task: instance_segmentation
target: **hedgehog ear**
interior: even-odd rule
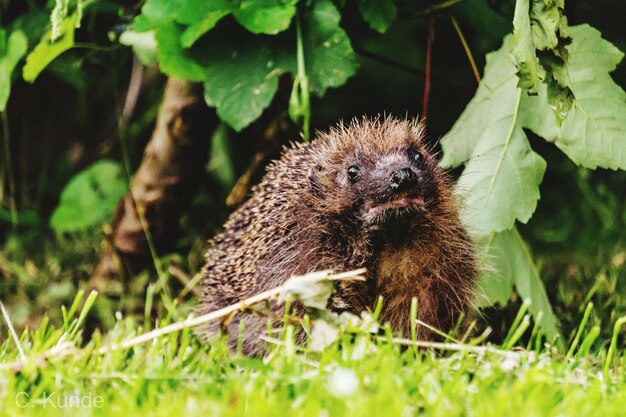
[[[307,175],[307,179],[309,188],[313,193],[317,195],[321,193],[320,184],[321,186],[320,175],[322,169],[321,165],[317,164],[309,168]]]

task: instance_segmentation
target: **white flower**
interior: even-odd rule
[[[328,381],[327,388],[330,393],[336,397],[343,398],[353,396],[358,389],[359,382],[355,372],[349,369],[338,368],[332,372]]]
[[[510,372],[512,371],[519,366],[519,362],[518,359],[512,356],[508,356],[500,362],[500,368],[505,372]]]

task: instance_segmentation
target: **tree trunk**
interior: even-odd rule
[[[126,273],[135,273],[152,264],[154,255],[171,249],[176,240],[180,215],[189,205],[204,166],[207,160],[210,138],[218,123],[217,115],[204,102],[200,85],[169,78],[166,84],[162,102],[152,136],[145,149],[142,162],[131,183],[130,190],[120,202],[114,217],[110,239],[104,244],[102,256],[95,270],[91,285],[97,289],[109,278]]]

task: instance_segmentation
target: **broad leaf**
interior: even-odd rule
[[[546,168],[546,162],[530,148],[527,138],[520,126],[515,122],[515,112],[492,123],[483,133],[474,151],[476,156],[469,161],[457,185],[457,192],[461,195],[464,202],[462,217],[464,222],[474,233],[487,234],[493,231],[499,232],[510,229],[516,220],[526,223],[534,213],[539,197],[539,186]]]
[[[370,27],[380,33],[385,33],[397,17],[397,9],[392,0],[358,0],[357,3],[361,14]]]
[[[203,20],[205,20],[206,16],[219,12],[227,14],[234,9],[235,6],[233,2],[228,0],[183,0],[173,13],[173,17],[176,22],[187,25],[192,25]],[[164,0],[168,2],[172,0]]]
[[[190,32],[187,36],[191,38],[191,33],[195,33],[196,39],[201,35],[210,29],[224,16],[230,13],[233,6],[225,0],[149,0],[142,6],[142,13],[135,18],[133,22],[132,30],[138,32],[143,32],[153,30],[164,24],[174,21],[184,25],[189,26]],[[202,31],[203,26],[207,29]]]
[[[28,56],[23,71],[23,77],[25,81],[33,83],[42,70],[57,57],[64,52],[72,48],[74,44],[74,34],[77,16],[73,15],[66,18],[61,22],[60,28],[60,37],[53,42],[51,40],[51,31],[47,32],[39,43]]]
[[[184,31],[180,40],[182,46],[186,48],[190,47],[204,34],[214,28],[217,23],[224,17],[230,14],[234,6],[226,0],[214,0],[210,1],[204,0],[188,0],[179,5],[173,17],[176,22],[189,26]]]
[[[140,32],[156,29],[172,21],[187,26],[181,39],[182,46],[189,47],[201,36],[212,29],[222,18],[232,13],[235,19],[250,32],[257,34],[275,34],[283,31],[288,28],[296,10],[297,0],[282,1],[278,0],[244,0],[238,4],[222,0],[148,0],[142,8],[142,13],[133,21],[133,30]]]
[[[480,306],[498,303],[506,305],[510,296],[514,286],[521,298],[530,300],[529,310],[537,321],[541,311],[541,319],[540,324],[544,333],[551,339],[560,336],[558,325],[542,282],[529,250],[516,228],[504,232],[492,234],[489,238],[482,242],[483,258],[488,265],[479,282],[479,288],[482,293],[477,301]]]
[[[273,34],[287,29],[295,13],[296,0],[244,1],[237,5],[222,0],[209,2],[194,0],[188,2],[157,0],[149,0],[142,9],[142,15],[135,19],[133,31],[155,30],[158,59],[161,71],[173,77],[204,82],[206,102],[215,107],[219,116],[236,130],[241,130],[259,117],[272,100],[278,87],[278,77],[285,72],[297,73],[295,50],[296,32],[295,27],[276,36],[253,36],[246,32],[233,31],[228,24],[215,27],[218,21],[231,12],[235,19],[251,32]],[[358,68],[357,59],[346,34],[339,25],[341,15],[330,0],[315,1],[303,16],[302,25],[304,61],[310,89],[318,95],[323,95],[327,88],[341,86]],[[134,40],[124,39],[128,43]]]
[[[137,32],[143,32],[155,29],[163,24],[173,21],[177,12],[186,2],[183,0],[149,0],[144,3],[141,10],[141,14],[134,19],[132,29]]]
[[[452,128],[441,140],[441,145],[443,150],[442,165],[449,167],[457,166],[466,162],[475,156],[473,151],[487,126],[493,121],[509,115],[514,111],[515,103],[515,88],[516,84],[515,69],[510,61],[510,57],[507,51],[510,37],[506,37],[501,50],[487,54],[484,74],[479,87],[474,97],[467,106]]]
[[[514,35],[512,41],[512,55],[519,79],[518,86],[525,89],[535,92],[542,80],[547,86],[547,93],[548,101],[553,108],[557,123],[561,123],[566,117],[573,103],[574,95],[570,89],[567,77],[562,76],[569,57],[565,46],[570,43],[569,30],[566,19],[563,15],[564,0],[517,0],[514,18]]]
[[[127,185],[123,171],[119,164],[107,160],[97,162],[71,179],[62,192],[59,205],[54,211],[50,220],[51,227],[59,232],[68,232],[82,230],[95,225],[110,218],[119,200],[126,193]]]
[[[156,43],[154,31],[142,32],[135,32],[131,30],[127,30],[121,34],[119,41],[121,44],[132,47],[134,53],[144,66],[151,67],[156,62]]]
[[[236,20],[249,31],[256,34],[276,34],[287,29],[296,11],[297,0],[243,0],[238,8],[232,11]]]
[[[486,248],[486,262],[494,264],[480,284],[490,300],[503,303],[509,298],[511,289],[515,286],[520,294],[533,300],[531,310],[537,319],[538,311],[544,311],[544,330],[550,333],[557,333],[552,314],[537,272],[532,264],[528,250],[515,229],[510,230],[516,218],[523,221],[531,215],[538,197],[538,186],[545,167],[544,161],[530,149],[522,129],[529,128],[546,139],[552,141],[577,163],[589,167],[626,168],[626,133],[623,121],[626,120],[626,95],[611,79],[608,73],[613,70],[624,55],[601,38],[599,32],[585,25],[568,29],[573,42],[563,48],[568,59],[566,65],[553,65],[551,76],[561,84],[569,85],[576,98],[562,125],[558,125],[551,113],[555,104],[548,94],[546,83],[539,83],[535,97],[524,94],[515,99],[516,68],[508,59],[507,48],[510,38],[506,38],[502,48],[496,52],[488,55],[485,76],[477,93],[451,131],[441,142],[444,153],[443,164],[450,166],[467,164],[457,187],[465,199],[464,219],[470,230],[489,242]]]
[[[0,50],[0,112],[4,112],[11,90],[12,74],[18,62],[26,52],[28,45],[28,41],[24,33],[18,30],[12,32],[7,40],[5,31],[0,28],[0,34],[2,35],[3,41]]]
[[[598,31],[586,25],[570,27],[572,42],[567,48],[570,58],[566,68],[571,88],[576,98],[573,106],[560,128],[552,119],[545,116],[549,108],[546,99],[547,94],[545,88],[539,89],[539,95],[535,97],[525,97],[523,122],[537,134],[554,143],[577,164],[590,168],[601,167],[615,169],[626,169],[626,93],[611,79],[610,74],[625,55],[608,42],[602,39]]]
[[[156,31],[155,37],[157,44],[157,55],[159,62],[161,71],[166,74],[177,78],[200,82],[204,80],[206,76],[206,68],[200,64],[197,58],[191,50],[183,48],[180,42],[180,37],[183,31],[181,26],[173,22],[169,22],[160,26]]]
[[[544,50],[555,49],[561,41],[561,29],[565,26],[562,21],[563,18],[562,13],[564,6],[564,0],[533,0],[531,14],[531,21],[532,39],[534,46],[537,50]]]
[[[531,29],[530,12],[530,0],[517,0],[513,23],[513,37],[511,43],[511,50],[514,63],[517,68],[518,87],[526,89],[534,89],[545,75],[543,70],[536,55]]]
[[[215,43],[207,58],[208,63],[206,80],[204,84],[204,93],[206,102],[211,106],[215,106],[219,116],[236,130],[239,131],[258,118],[271,101],[278,88],[278,77],[284,71],[279,65],[278,54],[269,42],[253,38],[234,44],[225,42],[221,44]]]
[[[328,87],[337,87],[343,85],[358,69],[357,57],[351,46],[348,36],[339,25],[341,16],[339,12],[330,0],[317,0],[314,5],[313,9],[309,11],[304,21],[304,34],[305,40],[304,44],[305,62],[311,89],[319,96],[323,96]],[[296,74],[295,58],[294,56],[292,72]]]
[[[218,42],[218,34],[206,40],[213,48],[207,48],[203,57],[207,70],[205,85],[205,98],[208,104],[215,107],[219,116],[236,130],[241,130],[259,117],[264,109],[270,104],[278,86],[278,77],[285,72],[297,73],[296,57],[289,44],[295,40],[295,30],[276,37],[242,36]],[[312,90],[322,96],[327,88],[342,85],[357,69],[356,58],[346,34],[339,26],[339,13],[331,2],[324,0],[315,3],[314,8],[307,13],[303,25],[305,65]]]
[[[488,55],[485,74],[478,91],[452,129],[441,141],[444,157],[441,163],[450,166],[466,163],[466,167],[457,185],[457,191],[464,199],[463,220],[473,233],[482,235],[511,229],[516,220],[524,222],[529,220],[536,207],[539,196],[539,185],[546,167],[545,161],[531,149],[519,121],[521,92],[516,86],[515,69],[509,60],[509,37],[507,37],[501,49]]]
[[[181,36],[180,42],[182,46],[186,48],[190,47],[204,34],[214,28],[217,23],[225,16],[229,13],[226,11],[211,11],[206,14],[203,19],[193,23],[185,29]]]

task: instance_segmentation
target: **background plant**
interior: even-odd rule
[[[204,98],[225,124],[215,132],[211,145],[211,160],[197,183],[204,183],[182,222],[185,236],[174,250],[183,254],[177,261],[192,272],[199,268],[201,246],[192,239],[208,236],[221,224],[225,211],[221,202],[255,155],[267,119],[285,110],[307,138],[314,128],[324,128],[340,118],[383,112],[414,115],[428,110],[428,129],[433,140],[442,135],[443,164],[464,167],[459,173],[458,191],[465,201],[464,218],[481,245],[488,268],[481,285],[485,293],[484,304],[506,304],[512,296],[532,299],[529,309],[537,319],[541,310],[543,331],[551,338],[558,333],[551,307],[584,306],[588,297],[620,307],[619,289],[622,284],[624,207],[622,174],[594,173],[576,166],[623,169],[625,163],[623,70],[616,74],[617,85],[610,76],[623,55],[596,30],[582,23],[591,21],[624,49],[624,35],[607,16],[620,15],[620,2],[593,2],[527,1],[366,2],[298,1],[180,1],[150,0],[146,2],[60,1],[24,4],[2,2],[0,84],[5,95],[2,188],[6,208],[0,214],[6,223],[7,250],[16,264],[2,272],[13,277],[24,255],[25,234],[46,233],[49,224],[58,234],[51,239],[68,239],[64,231],[97,227],[113,213],[115,199],[125,187],[123,180],[112,188],[99,187],[94,166],[61,189],[73,174],[105,156],[118,161],[127,158],[126,170],[132,172],[138,164],[158,103],[159,76],[141,94],[135,113],[123,123],[123,93],[129,83],[130,47],[145,66],[157,63],[160,73],[202,84]],[[89,195],[99,213],[91,218],[74,215],[76,195]],[[552,301],[546,294],[531,250],[526,237],[551,276]],[[27,105],[29,96],[40,97],[59,85],[63,86],[38,113]],[[468,54],[479,69],[489,53],[478,91]],[[563,264],[573,267],[576,284],[563,281]],[[24,126],[27,119],[39,118],[47,131]],[[544,206],[527,227],[541,195]],[[537,138],[555,144],[568,158],[564,157]],[[92,258],[99,249],[98,242],[88,245]],[[77,187],[80,178],[95,178],[88,184]],[[74,121],[70,124],[59,122],[70,114]],[[77,287],[85,275],[72,279]],[[80,139],[67,139],[79,131]],[[578,254],[588,254],[578,263]]]

